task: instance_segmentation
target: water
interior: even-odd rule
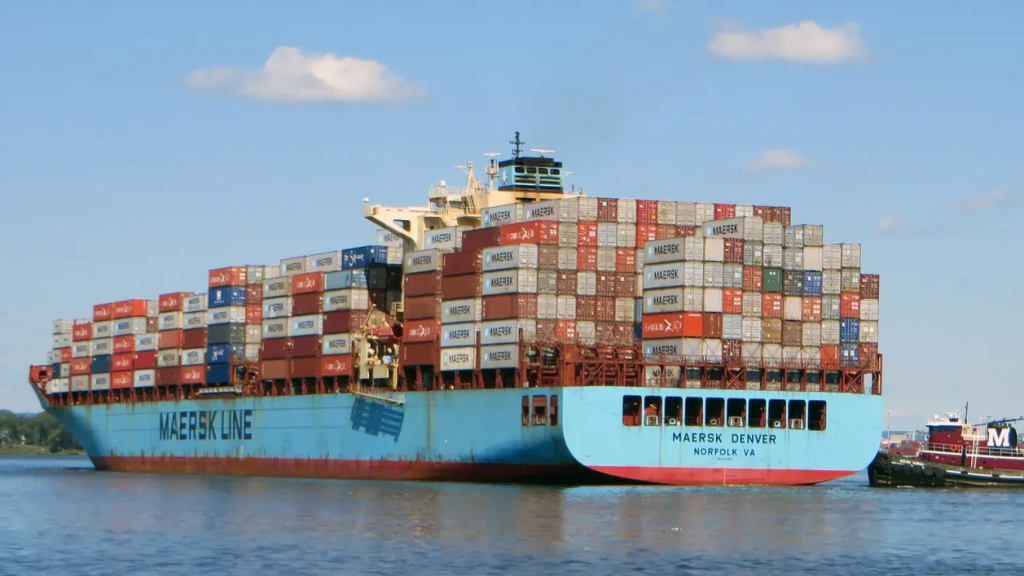
[[[924,573],[985,567],[987,571],[1022,573],[1019,514],[1024,504],[1024,491],[911,490],[868,489],[865,474],[814,488],[677,488],[665,487],[565,488],[227,478],[96,473],[85,458],[0,458],[0,574],[60,575],[81,574],[246,574],[358,575],[369,574],[443,574],[448,576],[491,574],[721,574]]]

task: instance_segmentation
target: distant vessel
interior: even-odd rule
[[[96,306],[90,319],[56,321],[50,364],[32,367],[30,379],[43,407],[68,428],[99,470],[365,479],[581,483],[744,484],[814,484],[862,471],[875,453],[882,428],[882,365],[877,343],[878,275],[861,274],[860,244],[825,244],[823,226],[791,224],[789,207],[591,197],[564,189],[563,165],[543,149],[524,157],[518,132],[512,158],[487,164],[488,184],[478,181],[469,162],[465,189],[452,189],[443,180],[430,188],[428,206],[403,208],[364,204],[364,216],[382,228],[374,245],[280,260],[280,265],[235,266],[209,271],[207,293],[174,292],[152,300],[125,300]]]

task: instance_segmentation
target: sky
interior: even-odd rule
[[[431,183],[465,178],[454,166],[473,160],[481,177],[486,152],[508,153],[515,130],[530,148],[553,149],[572,174],[567,181],[595,196],[793,206],[793,223],[825,224],[826,242],[862,243],[865,272],[882,275],[880,347],[885,357],[885,404],[893,428],[917,428],[931,416],[969,404],[972,417],[1024,415],[1024,391],[1013,367],[1024,336],[1021,200],[1024,71],[1017,60],[1024,48],[1019,29],[1024,3],[837,1],[528,0],[515,4],[451,0],[352,2],[79,2],[0,2],[0,407],[35,412],[40,406],[26,384],[27,366],[46,361],[52,319],[90,316],[92,304],[182,290],[204,292],[207,269],[242,263],[276,263],[278,259],[371,243],[375,228],[361,216],[362,198],[385,205],[422,205]]]

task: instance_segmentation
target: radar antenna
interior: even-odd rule
[[[516,130],[514,140],[511,140],[508,142],[515,145],[512,155],[513,159],[519,159],[521,151],[521,147],[526,143],[520,140],[520,132]]]
[[[546,153],[550,153],[554,154],[555,150],[545,149],[530,149],[531,152],[535,152],[539,154],[541,158],[544,158],[544,154]]]

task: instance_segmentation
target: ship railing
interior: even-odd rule
[[[998,447],[994,448],[988,446],[967,444],[966,445],[928,442],[923,445],[922,449],[933,452],[941,452],[956,455],[961,455],[966,447],[966,454],[973,456],[1009,456],[1024,457],[1024,452],[1018,448],[1002,448]]]

